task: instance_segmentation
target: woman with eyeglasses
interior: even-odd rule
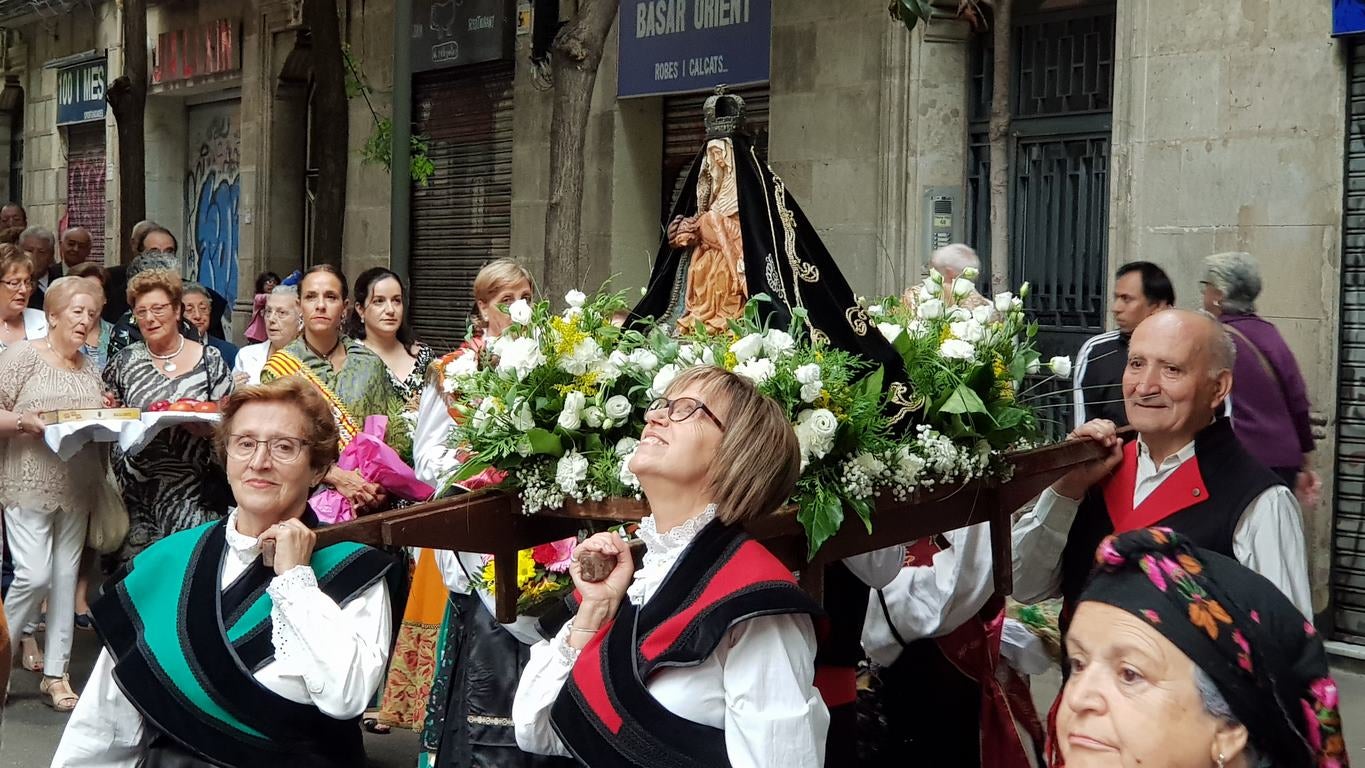
[[[389,416],[385,441],[402,456],[411,453],[411,431],[401,417],[402,401],[393,387],[383,361],[363,344],[343,334],[343,323],[349,298],[345,275],[332,265],[317,265],[305,272],[299,284],[304,327],[300,336],[268,359],[261,375],[263,384],[293,375],[303,377],[320,392],[331,408],[343,448],[363,429],[366,418],[376,415]],[[327,484],[343,495],[357,512],[372,511],[381,507],[385,499],[382,487],[363,478],[360,472],[331,467],[324,479]]]
[[[33,264],[29,256],[16,245],[0,244],[0,349],[6,348],[20,341],[38,339],[47,335],[47,318],[42,310],[28,308],[33,286],[32,276]]]
[[[178,325],[182,317],[182,282],[175,272],[154,270],[138,273],[128,285],[128,299],[143,339],[126,347],[111,358],[103,373],[106,386],[120,404],[146,410],[155,402],[188,399],[215,403],[233,391],[232,373],[217,350],[186,338]],[[136,455],[116,454],[114,468],[130,518],[130,530],[120,558],[126,560],[167,535],[222,518],[231,498],[223,471],[213,452],[210,427],[196,423],[163,430]]]
[[[274,286],[262,313],[267,340],[240,348],[233,370],[234,379],[238,385],[259,384],[261,373],[269,357],[294,341],[302,331],[303,324],[297,286]]]
[[[628,467],[638,478],[651,510],[638,529],[647,551],[638,572],[623,540],[615,533],[598,534],[578,546],[570,571],[581,599],[576,614],[552,639],[536,645],[520,681],[512,713],[519,745],[530,752],[575,756],[581,764],[596,766],[680,765],[788,768],[822,767],[829,713],[814,684],[815,634],[811,617],[820,608],[798,587],[790,571],[762,545],[742,533],[743,522],[777,511],[793,491],[801,469],[798,442],[782,408],[743,378],[715,367],[701,366],[682,372],[646,413],[646,426]],[[587,581],[580,558],[588,551],[616,562],[603,581]]]
[[[326,402],[305,380],[290,378],[240,390],[225,402],[215,440],[237,502],[226,518],[175,534],[150,546],[110,580],[92,610],[104,646],[51,765],[127,768],[138,766],[296,766],[300,768],[361,768],[367,764],[358,717],[380,683],[387,659],[391,622],[388,578],[394,569],[392,557],[364,545],[343,543],[316,550],[308,496],[338,456],[338,434]]]

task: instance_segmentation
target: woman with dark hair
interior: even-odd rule
[[[1146,528],[1107,538],[1096,552],[1097,570],[1080,598],[1065,640],[1070,674],[1060,697],[1049,758],[1053,767],[1088,768],[1103,766],[1158,765],[1168,768],[1346,768],[1349,763],[1338,706],[1338,690],[1330,675],[1324,644],[1315,629],[1273,583],[1232,559],[1197,547],[1170,529]]]
[[[335,266],[324,264],[311,267],[300,280],[300,302],[304,324],[301,336],[268,358],[260,378],[263,383],[294,375],[305,377],[327,400],[340,433],[340,443],[343,448],[363,429],[365,418],[374,415],[390,416],[385,441],[402,455],[410,450],[410,431],[400,415],[402,404],[382,360],[362,343],[345,335],[342,330],[349,297],[345,275]],[[357,470],[343,470],[332,465],[326,473],[325,482],[344,496],[357,511],[377,509],[383,502],[382,488],[366,480]]]
[[[355,282],[355,307],[349,319],[349,334],[360,341],[384,362],[392,385],[405,402],[405,411],[415,412],[429,364],[433,361],[433,353],[427,345],[416,339],[407,321],[405,287],[397,274],[384,267],[375,267],[362,272]]]
[[[254,287],[252,316],[244,335],[250,342],[257,343],[265,342],[268,337],[265,318],[266,305],[272,292],[281,282],[280,276],[271,271],[264,271],[257,275]]]

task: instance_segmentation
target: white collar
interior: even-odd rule
[[[237,530],[237,507],[232,507],[229,511],[225,534],[226,542],[230,551],[234,554],[243,562],[249,562],[255,559],[260,553],[260,547],[257,539],[243,534]]]
[[[649,553],[657,555],[671,554],[687,547],[698,532],[715,518],[717,510],[716,504],[710,504],[702,512],[662,534],[658,533],[654,516],[647,516],[642,519],[636,534],[644,542]]]
[[[1158,468],[1173,466],[1178,466],[1195,456],[1195,441],[1191,441],[1174,453],[1167,457]],[[1150,451],[1144,439],[1139,435],[1138,442],[1138,458],[1154,465]]]

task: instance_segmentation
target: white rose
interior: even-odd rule
[[[629,437],[625,437],[618,440],[614,447],[614,453],[618,456],[623,457],[633,453],[639,441],[635,438]]]
[[[497,372],[505,377],[514,377],[519,381],[524,380],[531,371],[544,363],[545,359],[539,348],[537,339],[526,337],[518,338],[502,337],[495,342],[493,352],[498,357]]]
[[[1065,356],[1054,356],[1049,362],[1049,367],[1056,376],[1063,379],[1069,378],[1072,371],[1072,363],[1069,357]]]
[[[960,299],[970,295],[975,289],[975,284],[970,280],[963,277],[958,277],[953,284],[952,291],[954,297]]]
[[[867,312],[870,317],[882,317],[885,313],[885,308],[879,304],[874,304],[867,307]]]
[[[556,468],[556,482],[566,494],[571,494],[577,491],[578,485],[586,479],[589,461],[586,457],[575,451],[570,451],[559,459]]]
[[[511,415],[511,424],[514,429],[521,432],[525,432],[530,430],[535,427],[534,419],[528,402],[522,400],[518,405],[513,408]]]
[[[578,342],[567,357],[563,358],[559,361],[559,367],[569,373],[576,375],[583,375],[589,370],[595,368],[604,358],[603,351],[595,339],[588,337]]]
[[[826,409],[821,408],[805,412],[808,416],[805,422],[814,437],[822,439],[832,440],[838,428],[838,421],[832,412]]]
[[[529,303],[524,299],[519,299],[511,304],[508,311],[512,321],[517,324],[523,325],[529,323],[532,318],[532,309]]]
[[[986,304],[977,307],[972,310],[972,316],[974,321],[982,325],[986,325],[994,319],[995,315],[993,306]]]
[[[748,379],[757,386],[764,384],[776,373],[775,365],[772,360],[764,358],[755,358],[739,364],[734,369],[734,373]]]
[[[809,363],[796,368],[793,373],[797,381],[802,384],[808,384],[821,381],[821,370],[819,365],[814,363]]]
[[[582,292],[575,289],[568,291],[565,295],[565,300],[569,307],[576,308],[581,308],[585,302],[587,296]]]
[[[641,348],[635,350],[630,353],[628,359],[631,365],[636,366],[642,373],[653,373],[659,366],[659,359],[653,351]]]
[[[622,395],[616,395],[609,398],[604,405],[604,413],[608,418],[619,421],[628,417],[632,411],[632,407],[628,398]]]
[[[950,330],[954,337],[972,343],[980,342],[984,336],[984,327],[980,324],[973,320],[954,322],[950,324]]]
[[[796,429],[799,443],[803,446],[803,451],[817,458],[822,458],[832,449],[835,435],[838,428],[837,418],[827,409],[814,409],[801,412]]]
[[[602,409],[596,406],[589,406],[583,410],[582,416],[583,420],[589,428],[596,429],[604,425],[604,421]]]
[[[888,342],[894,343],[904,331],[903,327],[895,323],[880,323],[876,326]]]
[[[1012,303],[1013,297],[1010,292],[1002,292],[995,295],[993,303],[996,312],[1001,315],[1009,313],[1013,305]]]
[[[803,402],[810,403],[819,398],[823,390],[823,382],[816,381],[812,383],[802,385],[800,391],[800,396]]]
[[[774,329],[767,331],[764,337],[764,350],[769,358],[780,358],[791,353],[795,347],[795,342],[792,336],[783,331]]]
[[[920,318],[927,320],[940,318],[944,316],[945,312],[945,307],[943,303],[940,299],[935,298],[927,301],[921,302],[917,309],[917,313]]]
[[[565,396],[565,402],[557,421],[559,426],[568,430],[578,430],[582,425],[582,417],[586,399],[583,392],[574,391]]]
[[[751,359],[758,355],[762,351],[764,344],[764,337],[758,333],[750,334],[738,340],[731,345],[730,352],[735,355],[737,362],[741,363]]]
[[[975,350],[972,344],[966,341],[954,338],[950,338],[942,343],[940,347],[940,355],[945,358],[969,361],[973,360],[975,356]]]
[[[662,367],[655,375],[649,390],[649,397],[657,397],[662,396],[679,372],[679,366],[671,363]]]

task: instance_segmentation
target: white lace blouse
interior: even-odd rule
[[[813,684],[816,642],[810,616],[792,614],[756,617],[734,625],[713,653],[696,667],[659,669],[647,682],[648,691],[669,711],[692,721],[724,730],[729,760],[734,768],[821,768],[829,719],[828,711]],[[567,646],[568,624],[554,639],[534,645],[518,689],[512,711],[518,745],[528,752],[565,756],[569,753],[550,725],[550,711],[577,659],[577,651]],[[660,535],[651,516],[643,519],[638,533],[647,551],[627,594],[633,605],[647,604],[697,532],[716,516],[713,507],[704,513]]]
[[[382,681],[388,662],[391,617],[387,590],[383,578],[342,608],[320,590],[312,567],[302,565],[272,579],[266,590],[272,599],[272,640],[277,656],[253,675],[264,688],[296,703],[311,704],[330,717],[347,720],[362,713]],[[140,757],[143,728],[142,716],[122,692],[113,678],[113,661],[107,649],[101,652],[54,756],[51,768],[135,768]],[[256,539],[236,532],[236,509],[230,511],[226,534],[228,556],[224,558],[220,584],[224,590],[260,555]]]

